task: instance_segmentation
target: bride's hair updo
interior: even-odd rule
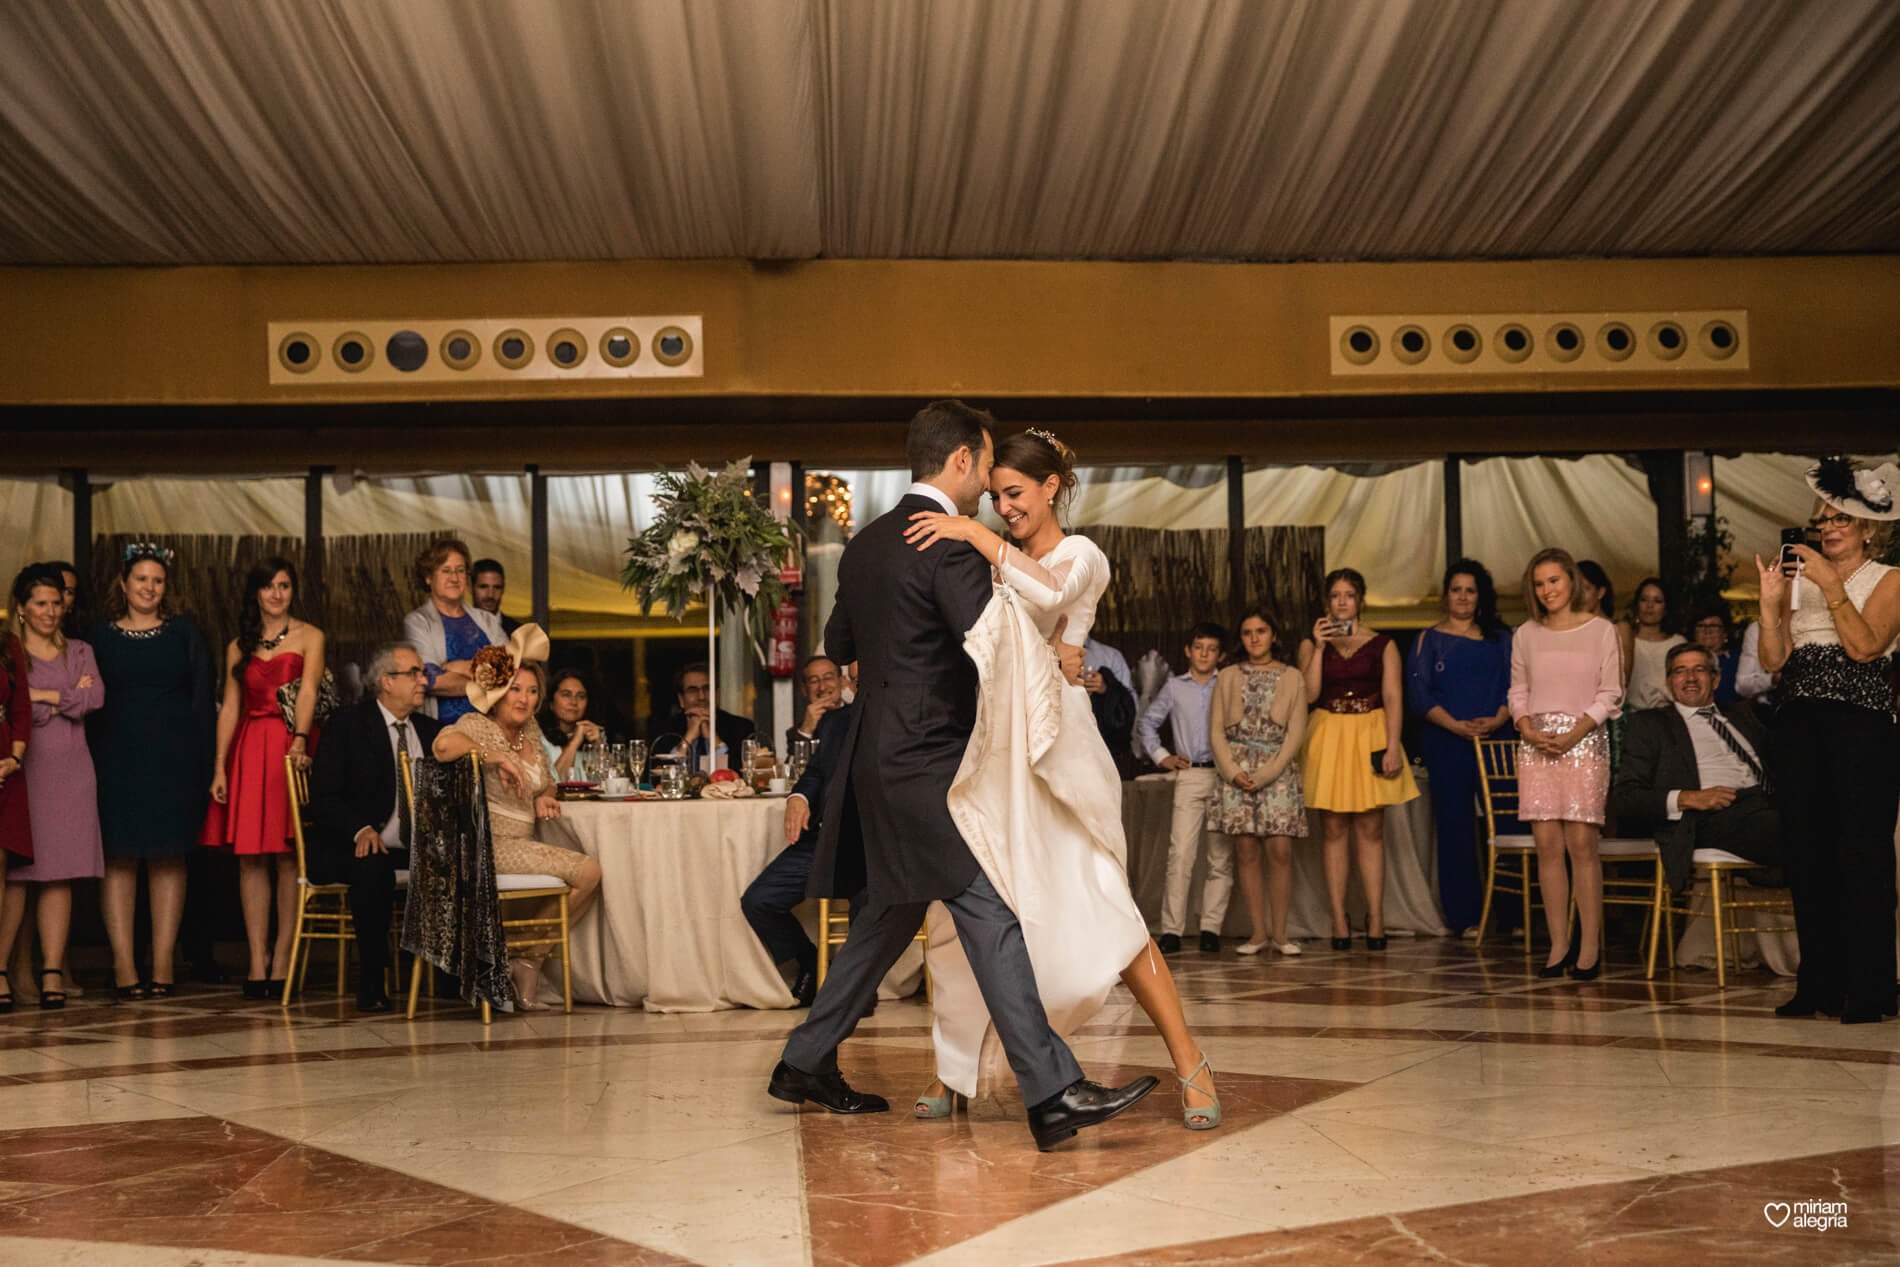
[[[1039,485],[1053,475],[1058,478],[1058,485],[1053,506],[1059,513],[1071,503],[1078,481],[1074,468],[1075,453],[1049,432],[1034,429],[1005,437],[996,444],[993,465],[1017,471]]]

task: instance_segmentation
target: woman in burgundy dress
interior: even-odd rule
[[[217,756],[201,844],[235,851],[239,862],[240,893],[250,948],[250,965],[243,989],[244,997],[257,1000],[281,994],[294,929],[298,881],[285,761],[287,754],[307,770],[314,747],[313,721],[324,664],[323,631],[290,615],[298,584],[293,564],[282,558],[268,558],[252,568],[246,578],[239,636],[227,646],[225,683],[217,730]],[[287,723],[277,692],[290,682],[298,682],[294,729]],[[270,935],[273,904],[278,918],[275,942]]]
[[[1304,804],[1321,812],[1325,869],[1332,920],[1333,948],[1350,949],[1350,931],[1345,906],[1351,839],[1367,904],[1366,948],[1383,951],[1387,942],[1383,919],[1383,851],[1385,807],[1414,799],[1419,793],[1399,741],[1403,712],[1400,657],[1391,639],[1364,627],[1359,619],[1366,589],[1363,577],[1353,569],[1338,569],[1324,578],[1325,611],[1297,652],[1310,698],[1315,701],[1302,762]]]

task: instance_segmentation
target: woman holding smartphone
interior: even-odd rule
[[[1577,980],[1593,980],[1598,974],[1603,888],[1598,848],[1609,786],[1610,762],[1604,723],[1621,712],[1622,662],[1615,627],[1588,608],[1575,563],[1566,551],[1547,547],[1532,557],[1524,578],[1526,605],[1534,615],[1517,630],[1511,645],[1510,712],[1522,741],[1518,757],[1519,821],[1531,824],[1552,954],[1539,976],[1554,979],[1569,969]],[[1570,941],[1569,907],[1573,888],[1578,917],[1578,942]]]
[[[1364,628],[1358,621],[1365,593],[1365,579],[1350,567],[1328,573],[1323,588],[1325,611],[1297,652],[1308,696],[1314,702],[1302,764],[1305,806],[1321,811],[1325,869],[1332,920],[1332,947],[1346,951],[1352,943],[1344,904],[1349,868],[1347,841],[1352,841],[1367,905],[1366,945],[1369,950],[1384,950],[1387,943],[1383,920],[1383,848],[1385,807],[1411,800],[1419,794],[1400,743],[1404,698],[1400,657],[1390,638]]]

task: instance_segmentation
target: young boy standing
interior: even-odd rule
[[[1136,731],[1142,748],[1159,768],[1174,774],[1172,818],[1159,947],[1164,953],[1178,953],[1185,928],[1187,896],[1194,865],[1219,786],[1209,736],[1209,708],[1226,633],[1219,625],[1204,621],[1192,627],[1186,649],[1190,670],[1167,681],[1141,718]],[[1207,874],[1202,893],[1199,948],[1207,954],[1220,951],[1220,932],[1232,890],[1233,848],[1230,838],[1214,834],[1209,842]],[[1172,747],[1162,746],[1160,731],[1164,721],[1170,724]]]

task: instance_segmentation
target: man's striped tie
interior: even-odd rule
[[[1753,775],[1757,784],[1765,787],[1766,779],[1764,772],[1757,759],[1730,728],[1715,707],[1709,706],[1697,710],[1697,716],[1705,720],[1716,734]]]

